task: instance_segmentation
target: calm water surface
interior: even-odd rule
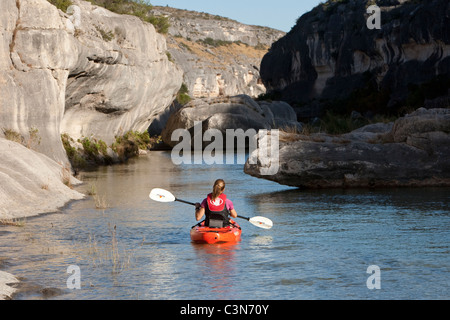
[[[449,251],[450,229],[450,188],[366,190],[302,191],[244,175],[241,165],[212,166],[200,165],[173,166],[168,152],[156,152],[124,165],[102,168],[94,172],[83,173],[81,178],[86,184],[77,188],[84,192],[93,188],[109,208],[102,210],[95,209],[94,197],[72,203],[57,213],[27,219],[24,228],[0,226],[0,268],[23,279],[23,290],[15,299],[208,299],[274,300],[322,299],[450,299],[450,266]],[[243,220],[239,221],[244,231],[240,244],[224,246],[191,244],[189,234],[190,227],[195,224],[193,209],[181,203],[162,204],[151,201],[148,196],[152,188],[159,187],[170,190],[179,198],[198,203],[206,196],[217,177],[227,180],[227,196],[233,200],[238,213],[247,216],[264,216],[274,220],[273,230],[260,229]],[[81,271],[81,290],[67,290],[67,267],[78,265]],[[381,270],[381,290],[368,290],[366,283],[368,278],[367,267],[377,265]]]

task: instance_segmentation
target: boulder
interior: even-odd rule
[[[372,125],[341,136],[322,134],[315,134],[308,136],[281,133],[279,151],[272,154],[266,150],[257,150],[252,153],[244,169],[247,174],[257,177],[275,181],[281,184],[302,188],[349,188],[372,187],[397,187],[450,186],[450,109],[421,109],[416,112],[399,119],[393,124]],[[261,174],[264,164],[279,161],[279,172],[269,176]],[[259,154],[269,154],[271,159],[259,159]],[[263,143],[260,148],[266,147]]]
[[[176,141],[172,141],[172,133],[178,129],[184,129],[188,130],[192,133],[196,122],[201,122],[202,126],[202,133],[210,129],[217,129],[225,135],[227,129],[248,131],[250,129],[257,131],[264,129],[268,130],[289,127],[293,127],[297,130],[301,130],[301,124],[297,122],[295,113],[288,104],[281,102],[264,102],[258,103],[250,97],[246,95],[233,96],[235,97],[221,98],[198,99],[191,102],[170,117],[165,128],[162,133],[162,138],[165,143],[172,147],[179,143]]]

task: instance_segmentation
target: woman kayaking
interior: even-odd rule
[[[232,218],[237,218],[238,215],[234,208],[232,201],[228,199],[224,193],[225,187],[225,181],[219,178],[214,184],[212,193],[208,195],[206,199],[204,199],[202,203],[196,203],[196,207],[195,216],[197,221],[200,221],[206,214],[205,226],[212,228],[222,228],[230,225],[230,214]]]

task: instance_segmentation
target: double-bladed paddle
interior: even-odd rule
[[[175,201],[183,203],[194,206],[197,204],[191,202],[185,201],[177,198],[170,192],[163,189],[157,188],[152,190],[149,196],[152,200],[159,202],[166,203],[175,202]],[[270,219],[263,217],[257,217],[249,218],[241,216],[237,217],[248,221],[255,226],[261,228],[266,229],[270,229],[273,227],[273,223]]]

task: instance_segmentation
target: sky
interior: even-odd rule
[[[245,24],[254,25],[265,26],[287,32],[295,25],[296,21],[300,16],[309,11],[319,4],[323,0],[227,0],[216,1],[210,0],[151,0],[150,3],[156,6],[164,6],[168,5],[170,7],[195,11],[204,12],[229,18]]]

